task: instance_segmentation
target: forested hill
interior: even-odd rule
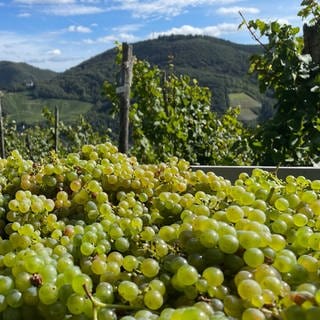
[[[272,102],[270,98],[260,94],[256,80],[248,75],[249,59],[252,54],[261,52],[262,47],[254,45],[242,45],[212,37],[202,36],[181,36],[161,37],[157,39],[143,41],[132,44],[134,55],[139,59],[146,60],[162,69],[167,69],[169,64],[173,64],[175,73],[187,75],[198,80],[200,85],[209,87],[212,91],[213,101],[212,106],[215,111],[222,112],[229,106],[241,105],[242,110],[240,115],[244,121],[254,121],[258,119],[264,119],[269,116]],[[90,117],[96,117],[95,112],[104,111],[108,104],[101,95],[102,84],[106,80],[114,82],[119,68],[115,62],[116,49],[112,48],[62,73],[57,73],[47,70],[42,70],[23,63],[15,63],[4,61],[0,62],[0,90],[12,92],[19,92],[17,99],[22,109],[31,108],[32,104],[38,103],[40,106],[45,101],[49,102],[51,98],[61,100],[60,104],[73,108],[73,104],[68,101],[75,101],[86,102],[93,106],[90,113]],[[19,107],[11,104],[9,98],[5,105],[7,114]],[[28,105],[22,103],[26,100]]]
[[[170,36],[139,42],[133,44],[134,55],[139,59],[148,60],[151,64],[155,64],[162,68],[168,68],[169,61],[173,63],[176,73],[185,74],[197,79],[201,85],[211,87],[213,94],[213,108],[217,110],[223,110],[230,104],[229,93],[244,93],[263,104],[268,104],[268,100],[259,93],[258,87],[254,79],[248,76],[249,56],[262,50],[259,46],[249,45],[241,45],[211,37],[195,36]],[[85,100],[97,104],[101,104],[101,87],[104,80],[114,81],[117,70],[115,63],[116,49],[110,49],[58,75],[50,81],[43,83],[35,89],[36,96]]]
[[[19,91],[34,87],[41,82],[50,80],[58,74],[50,70],[45,70],[37,68],[25,63],[16,63],[8,61],[0,61],[0,90],[13,91]]]

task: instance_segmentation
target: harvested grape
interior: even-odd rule
[[[197,320],[306,319],[319,318],[320,303],[319,264],[320,238],[320,193],[319,180],[311,181],[302,177],[289,176],[283,180],[260,169],[253,170],[252,174],[244,173],[233,183],[214,173],[191,169],[186,161],[175,158],[157,165],[139,164],[135,158],[122,154],[110,143],[95,145],[84,145],[80,152],[61,157],[49,158],[37,163],[22,158],[16,151],[6,159],[0,159],[0,196],[1,218],[0,259],[0,307],[1,319],[35,318],[40,320],[51,319],[173,320],[186,319]]]

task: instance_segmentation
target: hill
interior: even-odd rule
[[[260,93],[255,79],[247,74],[249,66],[249,58],[252,54],[261,52],[261,47],[254,45],[243,45],[207,36],[167,36],[156,39],[138,42],[133,44],[134,55],[139,59],[145,60],[166,70],[172,61],[176,73],[188,75],[199,80],[200,85],[209,87],[213,93],[213,109],[217,111],[224,111],[230,104],[229,93],[243,93],[248,95],[262,104],[262,109],[270,106],[270,99]],[[59,97],[84,100],[97,104],[102,103],[101,88],[104,80],[114,81],[118,70],[115,61],[116,49],[110,49],[58,75],[38,88],[38,96]]]
[[[244,101],[248,101],[251,112],[243,111],[242,120],[247,122],[256,121],[262,114],[268,114],[273,100],[260,93],[255,79],[247,74],[250,56],[255,53],[261,52],[261,47],[253,45],[242,45],[216,38],[205,36],[181,36],[160,37],[156,39],[143,41],[132,44],[134,55],[139,59],[149,61],[152,65],[156,65],[163,69],[168,69],[169,64],[173,63],[175,73],[188,75],[198,80],[200,85],[209,87],[212,91],[213,96],[212,109],[220,113],[235,102],[234,95],[240,95],[247,96],[247,99],[241,99],[241,108],[246,109],[247,106],[243,105]],[[95,113],[104,112],[108,109],[108,104],[101,95],[101,90],[104,80],[114,82],[119,68],[115,63],[116,49],[113,48],[91,58],[74,67],[69,69],[62,73],[52,73],[44,71],[34,78],[37,84],[28,90],[29,94],[35,99],[57,99],[87,102],[93,105],[89,117],[93,122],[100,116]],[[7,77],[16,75],[14,79],[28,79],[27,74],[22,72],[24,64],[16,64],[10,75],[7,71]],[[29,72],[29,78],[33,79],[33,73]],[[0,74],[3,73],[0,63]],[[21,71],[18,77],[17,69]],[[16,83],[10,79],[9,83]],[[252,105],[257,106],[256,110]],[[36,69],[31,66],[31,70]]]
[[[20,91],[33,88],[39,83],[44,81],[48,81],[53,78],[58,74],[53,71],[40,69],[25,63],[16,63],[8,61],[0,61],[0,89],[8,91]]]

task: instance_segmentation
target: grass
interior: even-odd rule
[[[14,120],[18,123],[32,124],[43,121],[42,110],[46,107],[53,111],[57,105],[59,110],[60,119],[65,122],[72,122],[76,121],[81,114],[84,114],[89,111],[93,106],[89,103],[75,100],[53,99],[34,99],[27,94],[22,92],[17,93],[7,93],[3,99],[3,105],[4,113],[8,118],[10,120]]]
[[[233,107],[240,106],[240,110],[239,120],[246,122],[249,122],[256,121],[258,117],[261,110],[262,104],[248,95],[242,92],[243,93],[230,93],[229,96],[229,103],[230,107]]]

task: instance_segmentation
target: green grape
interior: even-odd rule
[[[23,294],[23,300],[26,305],[33,306],[37,306],[39,303],[38,288],[33,286],[30,287],[23,291],[22,296]]]
[[[218,268],[214,267],[208,267],[203,271],[202,276],[207,282],[210,286],[216,287],[222,284],[224,280],[224,275],[222,271]]]
[[[154,314],[150,311],[145,309],[141,309],[141,310],[136,311],[134,315],[135,319],[139,320],[148,319],[153,320],[154,318]]]
[[[147,277],[152,278],[156,276],[159,272],[160,268],[159,264],[156,260],[151,258],[146,258],[148,259],[145,259],[141,262],[140,267],[141,272]]]
[[[5,254],[3,258],[3,262],[6,267],[10,267],[9,268],[14,266],[16,262],[16,254],[13,252],[9,252]]]
[[[55,265],[53,264],[48,264],[39,269],[39,274],[41,277],[43,282],[53,282],[56,280],[57,276],[57,270]]]
[[[5,295],[11,290],[14,288],[14,283],[12,278],[8,276],[0,275],[0,293],[1,295]]]
[[[247,299],[249,300],[256,296],[257,296],[261,295],[262,291],[261,287],[259,284],[259,283],[252,279],[245,279],[238,283],[237,290],[239,294],[242,299]]]
[[[317,200],[317,195],[315,191],[311,190],[307,190],[303,192],[302,191],[301,197],[300,195],[301,201],[308,203],[310,203],[310,204]]]
[[[259,309],[253,308],[249,308],[245,310],[242,315],[241,320],[265,320],[266,318],[263,312],[262,313]]]
[[[28,271],[30,273],[35,273],[39,272],[40,269],[44,266],[44,262],[43,261],[40,257],[36,256],[29,256],[31,257],[26,257],[24,261],[24,265],[27,272]]]
[[[31,284],[30,282],[31,274],[27,272],[23,271],[22,271],[18,273],[15,278],[15,287],[22,292],[29,288]],[[2,283],[2,277],[4,276],[0,276],[0,289],[1,287],[0,292],[6,287],[8,283],[7,282],[4,286]],[[12,286],[10,286],[10,289],[14,288],[13,287],[13,281],[9,276],[8,278],[10,279],[9,282],[12,282]]]
[[[138,268],[139,264],[139,260],[134,256],[132,255],[128,255],[123,258],[123,266],[125,270],[131,272],[137,268]]]
[[[257,208],[250,211],[249,210],[248,216],[247,214],[249,220],[256,221],[262,224],[264,224],[266,221],[266,215],[264,211],[260,209]],[[264,209],[265,211],[265,208]]]
[[[75,275],[72,280],[72,287],[75,293],[80,294],[85,294],[84,286],[86,287],[89,292],[91,292],[93,286],[91,278],[88,275],[84,274],[77,274],[79,275]]]
[[[97,257],[93,260],[91,265],[91,269],[94,274],[100,275],[106,272],[107,268],[107,262]]]
[[[250,248],[246,250],[243,255],[243,258],[246,264],[250,267],[254,268],[264,263],[264,259],[265,259],[263,252],[263,251],[257,248]]]
[[[293,263],[289,256],[282,255],[277,255],[275,258],[273,265],[273,266],[281,272],[283,273],[291,271],[293,267]]]
[[[170,320],[172,315],[175,310],[176,309],[170,308],[164,308],[161,312],[159,317],[158,320]]]
[[[137,285],[133,282],[129,281],[127,281],[126,280],[121,282],[120,283],[118,287],[118,293],[127,301],[134,301],[137,297],[139,293],[139,289]]]
[[[282,283],[277,277],[273,276],[265,276],[260,283],[262,288],[270,290],[276,295],[280,295],[282,288]]]
[[[199,275],[198,274],[197,269],[190,265],[186,264],[184,265],[183,265],[178,269],[176,274],[177,276],[177,281],[183,285],[184,286],[189,286],[195,284],[198,280]]]
[[[297,262],[301,265],[310,273],[312,273],[317,272],[318,268],[318,260],[314,257],[310,255],[302,255],[298,258]]]
[[[293,215],[293,221],[295,225],[295,226],[300,227],[305,226],[308,222],[308,217],[305,215],[300,213],[296,213],[298,214]]]
[[[130,244],[129,240],[127,238],[123,237],[118,237],[115,241],[114,243],[115,249],[121,252],[125,252],[129,250]]]
[[[112,310],[108,308],[99,308],[97,316],[97,320],[117,320],[117,318],[116,313]]]
[[[200,239],[200,243],[205,247],[208,248],[212,248],[216,246],[219,240],[219,235],[216,231],[212,230],[206,230],[202,232],[199,239]]]
[[[253,276],[252,272],[246,270],[242,270],[240,271],[235,275],[234,279],[234,283],[235,283],[237,287],[239,283],[243,280],[248,279],[252,279],[253,277]]]
[[[245,249],[253,248],[257,248],[260,247],[261,243],[261,238],[257,232],[250,230],[240,230],[242,231],[238,231],[238,237],[240,246],[244,248]]]
[[[166,287],[163,281],[162,281],[158,279],[154,279],[149,282],[149,287],[153,290],[155,290],[161,293],[162,297],[164,295],[166,291]]]
[[[59,293],[58,289],[54,284],[48,283],[44,283],[39,289],[39,298],[42,303],[46,305],[52,304],[56,302],[58,298]]]
[[[149,290],[144,294],[144,303],[146,306],[148,308],[152,310],[158,310],[163,304],[163,298],[162,294],[158,291],[153,289]]]
[[[57,264],[57,268],[58,272],[62,273],[64,270],[68,268],[73,266],[73,262],[71,258],[67,256],[62,256],[62,257],[58,259]]]
[[[289,202],[286,198],[280,197],[277,199],[276,200],[274,204],[275,208],[280,211],[286,211],[289,207]]]
[[[288,230],[288,226],[286,222],[282,220],[278,219],[271,224],[271,228],[274,233],[282,234],[282,235],[286,234],[287,230]]]
[[[176,237],[176,230],[171,226],[165,226],[161,227],[158,233],[159,237],[165,241],[168,242],[174,240]]]
[[[224,299],[223,301],[224,305],[224,311],[226,314],[227,315],[231,317],[240,318],[244,307],[241,299],[234,295],[227,295]]]
[[[204,312],[200,309],[195,307],[186,307],[183,311],[181,315],[181,319],[192,320],[209,320],[209,316]]]
[[[235,205],[230,205],[226,210],[226,216],[229,221],[235,223],[242,219],[244,217],[244,213],[243,209],[239,206]]]
[[[265,277],[270,276],[276,277],[279,279],[281,279],[281,275],[277,269],[270,265],[266,264],[262,264],[255,269],[253,273],[254,277],[254,279],[260,283]]]
[[[219,237],[219,239],[218,244],[221,251],[225,253],[231,254],[236,252],[239,248],[239,241],[235,236],[228,234],[227,234]]]
[[[96,288],[95,293],[95,295],[101,302],[106,303],[113,303],[114,301],[114,294],[113,287],[110,283],[104,282],[99,282],[99,283]]]
[[[83,242],[80,247],[80,250],[82,254],[86,256],[90,256],[94,251],[95,249],[95,245],[89,242]]]
[[[5,299],[8,306],[12,307],[13,308],[18,308],[22,306],[23,302],[23,298],[22,294],[19,290],[15,289],[11,289],[7,294]]]
[[[68,309],[70,313],[74,315],[78,315],[82,313],[84,309],[85,299],[86,298],[82,295],[78,295],[80,294],[72,293],[68,298],[66,304]]]
[[[269,243],[270,247],[276,251],[279,251],[285,248],[286,244],[286,240],[285,239],[282,235],[276,234],[272,234],[271,237],[271,242]]]

